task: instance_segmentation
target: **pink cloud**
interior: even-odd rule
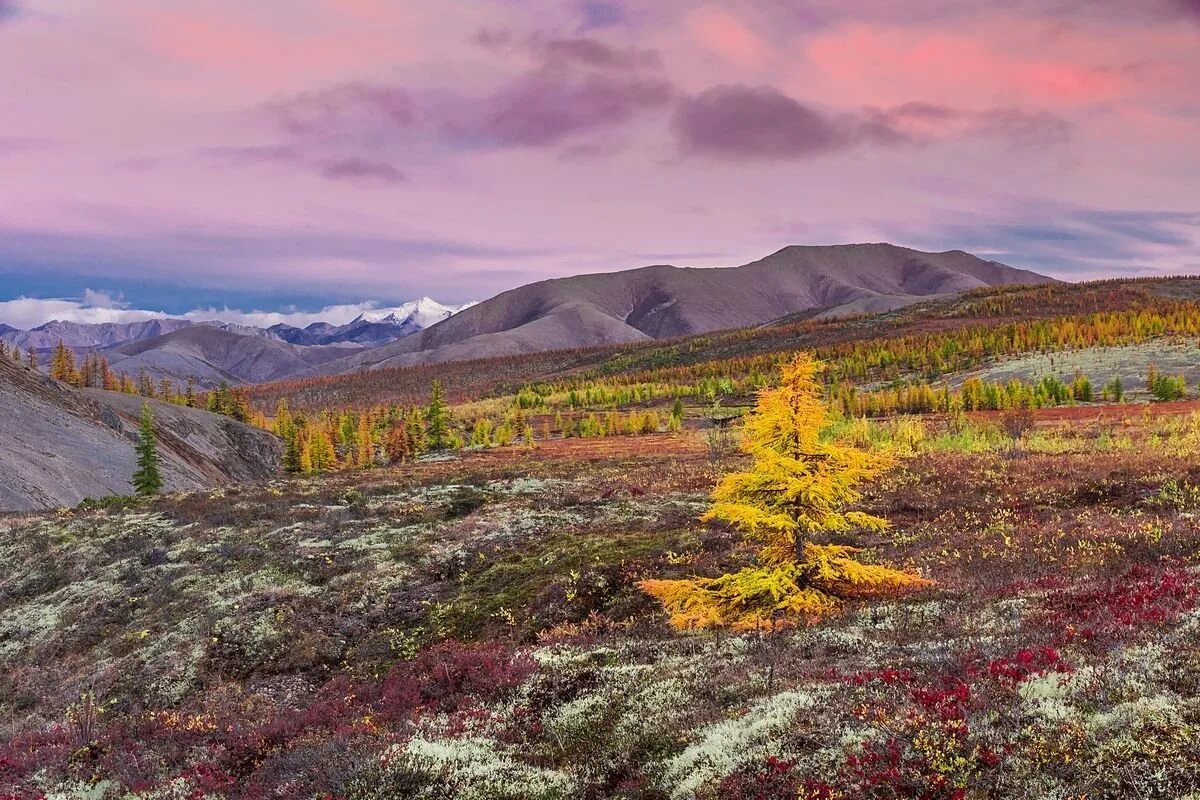
[[[1110,65],[1114,55],[1110,50],[1103,59],[1073,58],[1057,53],[1048,40],[1042,47],[1022,48],[1011,43],[1026,33],[998,19],[991,26],[973,25],[971,30],[919,31],[855,24],[814,37],[805,50],[808,60],[821,72],[830,87],[835,87],[859,102],[880,103],[903,97],[976,105],[1029,104],[1084,105],[1116,100],[1132,92],[1136,86],[1128,75]]]
[[[688,14],[685,25],[687,29],[701,46],[719,55],[726,60],[743,67],[756,67],[762,63],[767,53],[767,48],[757,35],[730,11],[713,6],[704,6]]]

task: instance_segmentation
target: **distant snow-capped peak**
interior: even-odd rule
[[[375,309],[362,313],[358,319],[364,322],[402,324],[408,323],[414,327],[423,329],[439,322],[458,312],[475,304],[477,300],[458,306],[445,305],[426,296],[396,307]]]

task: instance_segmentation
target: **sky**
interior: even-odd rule
[[[327,308],[380,308],[425,295],[450,304],[474,300],[542,278],[647,265],[732,266],[761,258],[785,245],[885,241],[930,250],[957,249],[1068,279],[1200,272],[1200,0],[762,0],[747,2],[594,0],[463,2],[400,0],[0,0],[0,322],[207,310],[248,322],[255,312],[309,314]]]

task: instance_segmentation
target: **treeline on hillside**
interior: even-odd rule
[[[281,400],[271,418],[255,413],[252,422],[279,435],[285,442],[284,467],[287,472],[309,474],[350,469],[365,469],[408,462],[424,454],[466,448],[484,448],[517,445],[532,447],[538,438],[598,438],[621,435],[636,435],[683,430],[683,402],[677,397],[669,412],[650,409],[546,414],[536,426],[525,410],[544,406],[514,401],[485,413],[467,406],[450,407],[440,380],[432,381],[429,405],[408,407],[390,405],[359,409],[326,409],[314,414],[290,409],[287,400]]]
[[[103,389],[160,400],[182,406],[202,409],[232,417],[243,422],[250,422],[252,414],[249,400],[244,389],[230,387],[224,384],[211,391],[197,390],[192,379],[181,386],[165,377],[155,382],[145,369],[140,369],[134,378],[125,373],[113,371],[106,357],[96,353],[85,354],[82,361],[60,340],[51,355],[47,368],[49,377],[77,388]],[[34,371],[42,371],[36,352],[31,348],[23,352],[0,341],[0,358],[6,358],[25,365]]]
[[[249,398],[256,407],[267,412],[285,397],[293,407],[315,412],[325,408],[394,404],[413,405],[427,402],[429,382],[442,377],[453,403],[516,392],[523,384],[548,384],[552,393],[606,386],[659,383],[677,386],[712,379],[755,385],[774,382],[780,364],[798,349],[812,350],[829,365],[831,380],[856,383],[922,379],[933,383],[946,374],[969,369],[993,358],[1026,353],[1136,343],[1162,336],[1196,336],[1200,330],[1200,315],[1195,304],[1168,296],[1200,294],[1200,279],[1124,279],[1089,283],[979,289],[952,300],[939,301],[883,315],[800,322],[639,344],[384,369],[349,375],[280,382],[253,387]],[[999,318],[1015,318],[997,325]]]

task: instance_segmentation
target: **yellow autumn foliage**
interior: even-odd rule
[[[714,491],[714,503],[702,519],[728,521],[758,546],[758,565],[715,578],[642,581],[641,588],[664,604],[673,626],[685,630],[718,627],[748,630],[767,624],[810,622],[835,612],[843,599],[885,596],[931,583],[920,576],[884,566],[865,564],[853,558],[861,549],[845,545],[815,544],[807,540],[812,534],[887,529],[887,520],[846,508],[862,499],[857,486],[880,475],[894,463],[889,456],[819,439],[828,415],[816,377],[821,364],[804,352],[784,369],[779,387],[761,392],[755,411],[746,420],[742,448],[752,459],[751,469],[725,476]]]

